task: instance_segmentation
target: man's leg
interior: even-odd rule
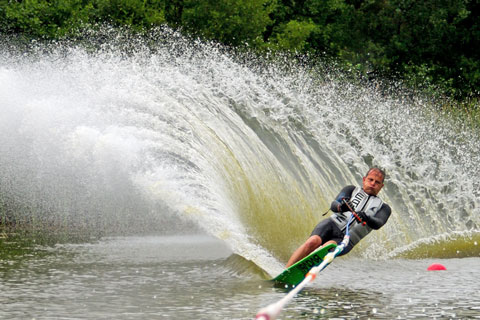
[[[336,241],[332,240],[327,241],[323,246],[322,246],[321,239],[318,235],[313,235],[300,247],[293,253],[291,257],[287,263],[286,268],[290,267],[292,265],[298,261],[302,259],[308,255],[316,249],[321,246],[323,247],[333,243],[334,244],[338,244]],[[317,244],[319,240],[319,244],[317,246]]]
[[[307,240],[304,244],[303,244],[296,250],[294,252],[288,261],[286,266],[287,268],[294,264],[296,262],[302,259],[312,252],[317,248],[322,245],[322,239],[317,235],[311,235]]]

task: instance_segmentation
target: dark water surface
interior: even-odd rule
[[[200,236],[178,237],[138,237],[106,239],[96,244],[59,245],[52,248],[40,247],[5,258],[0,264],[0,319],[253,319],[259,309],[282,298],[288,291],[273,286],[258,274],[248,270],[243,260],[231,256],[231,252],[223,243],[208,237]],[[399,260],[371,261],[363,259],[345,257],[336,259],[317,279],[297,296],[282,312],[278,319],[480,319],[480,281],[478,277],[480,258],[432,260]],[[448,271],[425,271],[432,262],[442,263]]]

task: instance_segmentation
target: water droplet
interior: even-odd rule
[[[372,313],[376,314],[377,313],[377,309],[375,308],[373,308],[372,311]]]
[[[477,241],[475,241],[474,244],[475,246],[478,245]]]
[[[261,289],[262,287],[262,285],[259,285],[258,288]]]

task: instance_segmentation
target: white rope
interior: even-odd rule
[[[322,263],[319,265],[310,269],[306,275],[305,279],[287,294],[287,295],[277,302],[271,304],[266,307],[261,309],[257,314],[255,319],[260,320],[274,320],[280,313],[285,305],[291,301],[297,293],[301,291],[309,282],[313,282],[320,271],[321,271],[332,262],[337,255],[341,253],[348,244],[350,236],[348,234],[348,229],[347,233],[341,243],[341,244],[336,247],[334,251],[327,254],[323,259]]]

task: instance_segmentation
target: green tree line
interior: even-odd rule
[[[247,46],[256,50],[291,51],[312,56],[333,57],[347,67],[366,74],[405,79],[412,85],[420,85],[440,90],[449,96],[461,100],[473,98],[478,99],[480,88],[480,1],[476,0],[245,0],[18,0],[0,0],[0,31],[4,34],[15,34],[30,38],[54,39],[74,34],[79,27],[104,23],[120,26],[126,26],[139,31],[162,25],[167,25],[184,33],[236,47]]]

